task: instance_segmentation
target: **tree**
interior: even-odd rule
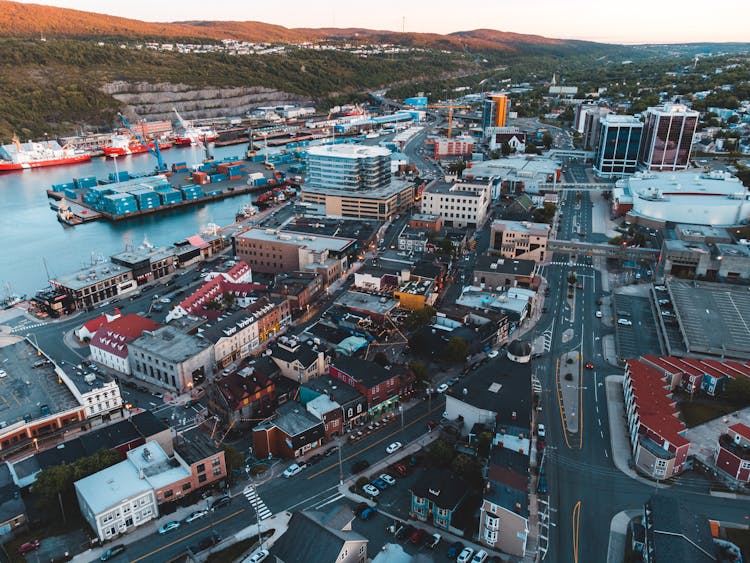
[[[570,286],[575,285],[577,278],[576,273],[571,271],[568,277],[568,282]]]
[[[386,366],[390,364],[390,362],[387,356],[382,352],[378,352],[374,355],[373,360],[376,364],[377,363],[382,366]]]
[[[453,244],[450,239],[445,238],[441,240],[439,247],[440,252],[448,255],[452,255],[455,249]]]
[[[525,154],[539,154],[539,152],[536,147],[532,142],[527,142],[525,146]]]
[[[453,447],[445,441],[441,439],[439,439],[433,442],[428,452],[428,459],[431,465],[442,467],[448,467],[455,456],[455,451]]]
[[[509,143],[508,141],[503,141],[502,145],[501,150],[503,156],[507,156],[511,154],[512,150],[512,148]]]
[[[550,132],[545,132],[542,138],[542,142],[546,149],[549,150],[552,146],[554,139]]]
[[[411,330],[419,328],[431,322],[436,312],[435,309],[430,306],[426,306],[422,309],[413,311],[405,321],[405,325],[407,329]]]
[[[431,380],[427,367],[425,363],[421,361],[414,361],[409,364],[409,368],[410,368],[415,377],[418,382],[426,382]]]
[[[465,361],[468,353],[468,344],[462,337],[452,337],[448,342],[445,351],[445,356],[448,361],[455,363],[460,363]]]
[[[244,459],[238,450],[234,447],[230,445],[223,445],[222,448],[224,452],[227,474],[231,475],[234,470],[241,469],[245,464]]]
[[[461,453],[453,459],[451,463],[451,471],[456,474],[463,475],[469,465],[470,465],[472,461],[470,457],[463,453]]]

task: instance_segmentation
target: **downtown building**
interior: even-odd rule
[[[642,122],[633,116],[608,114],[599,119],[599,131],[597,137],[598,143],[595,156],[594,170],[598,176],[605,178],[618,178],[633,174],[637,171],[639,151],[644,127]]]
[[[639,158],[641,168],[651,171],[676,171],[688,169],[691,149],[699,117],[699,112],[689,109],[685,105],[668,103],[661,106],[649,107],[644,114],[645,120]]]

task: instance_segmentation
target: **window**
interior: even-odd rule
[[[359,549],[359,555],[363,555],[365,551],[365,544],[362,544]]]
[[[496,543],[498,534],[497,530],[492,530],[486,529],[484,535],[484,536],[486,543],[494,545]]]
[[[164,492],[164,497],[165,499],[169,498],[173,496],[173,492],[171,489]]]
[[[221,474],[222,472],[221,467],[216,467],[213,471],[213,475],[216,476],[222,475]]]
[[[221,463],[220,459],[218,458],[216,458],[212,460],[212,466],[215,467],[219,466]]]
[[[202,463],[197,466],[197,472],[201,473],[205,472],[205,465],[206,464]]]
[[[499,518],[491,514],[487,514],[485,520],[485,528],[492,530],[497,530],[499,527]]]
[[[437,508],[437,514],[442,517],[447,517],[449,513],[449,509]]]
[[[200,474],[198,478],[199,483],[203,483],[206,482],[207,478],[208,477],[204,474]]]

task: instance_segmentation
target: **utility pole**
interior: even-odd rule
[[[339,476],[339,481],[340,485],[343,485],[343,475],[342,458],[341,447],[342,449],[342,444],[338,446],[338,454]]]

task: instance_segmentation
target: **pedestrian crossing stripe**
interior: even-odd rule
[[[263,500],[257,495],[253,487],[246,487],[244,491],[243,490],[244,495],[257,512],[259,520],[264,520],[272,516],[272,513],[265,504]]]
[[[36,323],[38,324],[34,324],[25,326],[13,327],[10,332],[13,333],[26,331],[37,328],[41,327],[46,326],[47,323]]]

